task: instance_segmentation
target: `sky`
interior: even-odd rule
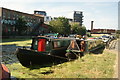
[[[46,11],[47,12],[47,16],[57,17],[61,17],[62,16],[68,18],[72,18],[73,20],[73,12],[76,11],[82,11],[83,13],[83,25],[88,29],[90,29],[91,23],[91,21],[94,21],[94,27],[92,28],[97,29],[118,29],[118,0],[90,0],[92,1],[84,0],[58,0],[60,1],[56,0],[42,0],[44,1],[36,0],[0,0],[0,7],[2,7],[18,11],[26,13],[33,14],[34,12],[34,10]]]

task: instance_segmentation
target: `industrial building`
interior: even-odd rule
[[[73,18],[74,23],[75,22],[79,22],[80,26],[82,26],[83,20],[83,12],[79,11],[74,11]]]
[[[26,22],[27,29],[25,33],[23,34],[27,35],[32,34],[30,35],[37,33],[35,34],[41,33],[47,31],[48,31],[46,27],[40,25],[45,25],[44,22],[44,17],[40,16],[37,16],[33,14],[30,14],[17,11],[8,9],[6,8],[0,7],[0,26],[2,30],[2,36],[19,36],[18,33],[18,31],[15,25],[16,25],[16,21],[21,17],[24,18],[24,19]]]

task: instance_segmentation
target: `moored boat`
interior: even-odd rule
[[[56,39],[48,37],[40,36],[41,37],[36,37],[32,39],[32,44],[30,49],[24,48],[18,48],[16,52],[17,56],[17,57],[22,65],[27,67],[28,66],[36,64],[41,64],[39,65],[50,63],[57,63],[55,62],[59,63],[63,61],[68,61],[67,57],[65,56],[67,47],[68,47],[70,43],[70,39],[67,39],[63,38],[65,39],[60,38]]]
[[[104,48],[104,44],[103,41],[98,39],[99,40],[94,39],[90,40],[84,40],[73,38],[69,38],[61,37],[63,38],[58,38],[54,37],[56,38],[50,37],[41,36],[37,37],[34,37],[32,40],[31,48],[18,48],[16,52],[17,56],[17,57],[22,65],[26,67],[30,66],[31,65],[36,65],[34,64],[41,65],[51,63],[60,63],[66,61],[73,60],[83,56],[86,53],[92,52],[98,49],[103,48]]]

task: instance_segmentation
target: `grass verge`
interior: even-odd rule
[[[10,45],[23,46],[30,46],[32,42],[32,39],[4,39],[3,39],[1,44],[0,42],[0,45]]]
[[[116,54],[115,54],[111,52],[105,51],[103,52],[105,53],[96,55],[94,54],[87,54],[83,57],[74,61],[68,62],[63,63],[58,65],[54,65],[51,67],[44,67],[40,68],[38,65],[36,69],[23,67],[20,63],[8,64],[7,65],[8,68],[10,69],[12,76],[19,78],[112,78],[114,73],[114,69],[113,67],[115,63],[113,62],[115,62]]]

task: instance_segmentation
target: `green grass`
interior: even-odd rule
[[[46,67],[40,68],[41,67],[37,66],[39,68],[34,69],[24,67],[19,63],[15,63],[11,65],[12,64],[7,64],[7,67],[10,69],[12,76],[19,78],[112,78],[114,73],[114,68],[113,68],[116,56],[115,54],[108,52],[105,51],[104,54],[94,55],[96,54],[87,54],[83,57],[74,61],[62,63],[62,64],[51,66],[53,67]]]
[[[0,45],[14,45],[15,44],[17,46],[30,46],[32,42],[32,39],[3,39],[1,44],[0,42]]]

